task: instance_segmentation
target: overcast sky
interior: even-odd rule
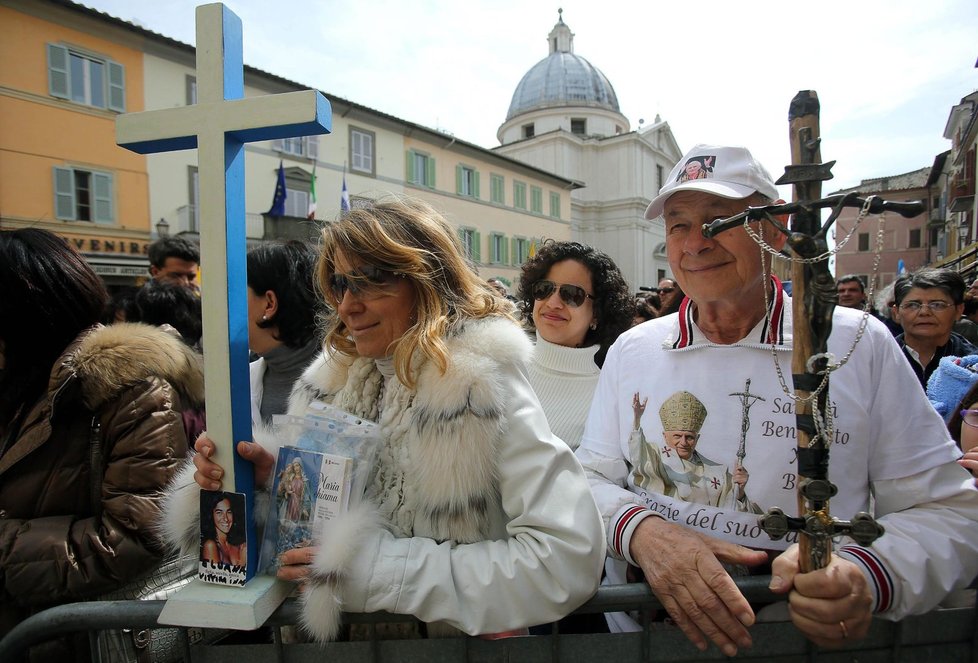
[[[326,0],[228,0],[224,3],[243,20],[245,64],[488,148],[498,145],[496,131],[505,118],[514,89],[527,70],[548,55],[547,37],[562,6],[564,20],[575,35],[574,50],[609,77],[632,129],[659,116],[669,122],[682,151],[700,142],[747,145],[777,178],[789,161],[787,108],[796,91],[814,88],[821,101],[822,160],[837,160],[834,179],[823,186],[824,193],[859,184],[860,179],[899,174],[930,166],[936,154],[951,148],[943,133],[951,107],[978,87],[978,3],[974,0],[822,0],[818,2],[703,0],[683,3],[568,0],[545,3],[522,0]],[[89,0],[83,4],[189,44],[195,43],[193,0]]]

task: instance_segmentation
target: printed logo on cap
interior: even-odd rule
[[[701,179],[706,179],[712,177],[716,158],[714,154],[706,156],[698,156],[688,159],[684,167],[677,176],[676,183],[683,183],[689,181]]]

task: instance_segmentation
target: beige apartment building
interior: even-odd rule
[[[146,268],[145,246],[161,234],[199,234],[197,210],[199,196],[196,150],[139,156],[115,146],[114,119],[120,112],[171,108],[196,103],[195,48],[142,27],[65,0],[1,0],[6,24],[23,26],[16,39],[5,40],[6,47],[21,54],[3,59],[1,98],[6,118],[0,138],[0,153],[4,154],[2,227],[28,223],[54,224],[92,257],[108,248],[135,252],[112,258],[129,269],[116,285],[135,283]],[[570,239],[571,192],[582,184],[445,134],[322,92],[333,106],[331,135],[249,143],[245,148],[247,237],[250,243],[281,238],[315,238],[319,225],[338,216],[344,179],[353,206],[390,195],[413,195],[430,201],[455,224],[474,264],[485,277],[497,276],[512,286],[518,278],[520,265],[543,238]],[[107,76],[92,100],[74,101],[49,91],[50,46],[62,46],[55,52],[82,58],[84,67],[104,66]],[[63,201],[63,215],[56,211],[55,167],[90,172],[96,206],[82,209],[81,217]],[[297,91],[310,87],[245,65],[245,97]],[[285,176],[287,193],[285,217],[269,217],[280,164]],[[35,167],[41,168],[26,186],[16,174]],[[53,123],[78,128],[69,134],[44,130]],[[28,55],[38,66],[13,67]],[[315,213],[309,218],[315,176]],[[54,161],[41,155],[60,155]]]

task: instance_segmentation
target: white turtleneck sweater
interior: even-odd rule
[[[545,340],[538,334],[532,359],[527,367],[529,381],[540,401],[553,431],[573,450],[579,446],[595,389],[599,378],[600,370],[594,362],[594,357],[600,346],[596,345],[583,348],[574,348],[556,345]]]

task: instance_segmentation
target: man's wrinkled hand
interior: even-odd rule
[[[796,544],[777,557],[772,564],[772,575],[771,590],[777,593],[788,593],[790,615],[795,626],[810,640],[821,647],[836,648],[845,645],[847,640],[861,640],[868,632],[872,618],[873,598],[865,576],[854,563],[833,555],[827,567],[807,573],[801,573],[799,566],[799,550]]]

